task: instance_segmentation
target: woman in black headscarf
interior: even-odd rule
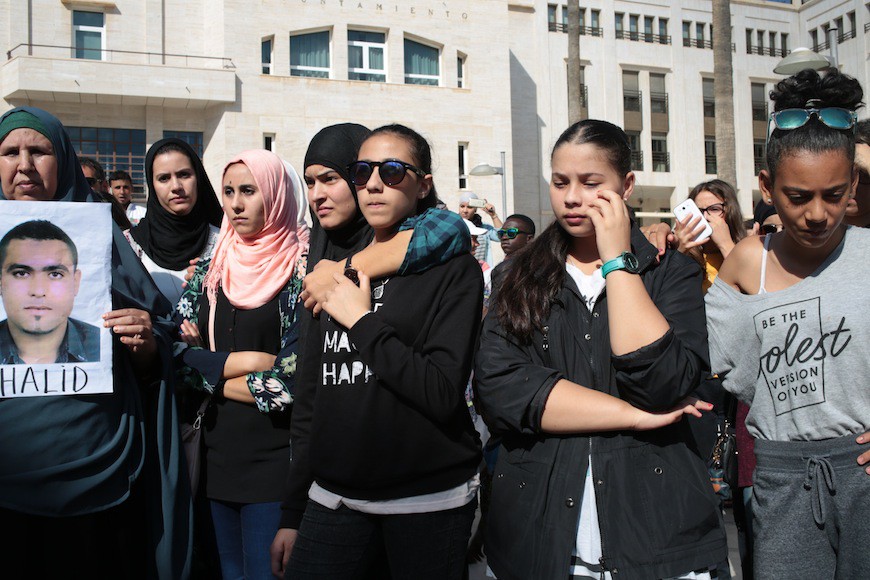
[[[170,304],[162,297],[118,228],[113,225],[111,294],[114,310],[103,317],[113,332],[113,391],[107,394],[0,399],[0,421],[6,443],[0,447],[0,521],[5,529],[16,531],[0,544],[0,559],[9,577],[58,577],[62,576],[187,578],[190,571],[190,498],[171,383],[171,339],[173,327],[168,317]],[[0,180],[5,200],[84,202],[94,201],[68,136],[59,120],[43,110],[26,107],[13,109],[0,117]]]
[[[360,146],[371,133],[366,127],[352,122],[325,127],[312,138],[304,160],[304,177],[308,190],[308,201],[313,220],[305,286],[302,296],[311,312],[302,317],[293,414],[290,431],[293,458],[285,492],[281,528],[272,545],[273,573],[283,575],[308,498],[307,493],[312,481],[308,463],[308,436],[314,409],[314,396],[321,379],[321,324],[316,316],[324,294],[334,286],[334,273],[352,275],[357,268],[374,278],[395,274],[402,275],[422,272],[455,256],[470,252],[471,246],[467,228],[456,213],[433,209],[405,221],[394,239],[370,248],[374,233],[359,209],[356,187],[350,176],[348,165],[355,161]]]
[[[145,162],[146,181],[149,189],[146,216],[129,231],[128,239],[162,293],[174,306],[180,297],[185,273],[192,260],[209,258],[215,246],[223,213],[201,161],[191,146],[181,139],[168,138],[156,142],[147,152]]]

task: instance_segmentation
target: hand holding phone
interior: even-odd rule
[[[702,228],[699,233],[694,236],[693,242],[702,242],[708,239],[712,234],[712,227],[704,217],[702,213],[696,204],[692,199],[688,199],[674,208],[674,214],[679,222],[685,222],[687,217],[690,217],[689,222],[697,220],[697,224],[692,231],[699,231],[699,228]]]

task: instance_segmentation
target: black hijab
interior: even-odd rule
[[[130,232],[133,238],[149,258],[161,267],[176,271],[185,269],[191,260],[200,256],[208,240],[211,225],[220,227],[223,213],[199,156],[187,142],[176,138],[167,138],[154,143],[148,150],[145,160],[146,181],[149,191],[146,216]],[[179,217],[168,211],[161,205],[155,192],[153,180],[153,163],[157,152],[167,144],[183,151],[191,161],[197,180],[197,200],[189,214]]]
[[[311,233],[308,266],[309,272],[322,259],[337,261],[361,250],[367,246],[373,237],[373,231],[366,221],[359,208],[356,189],[347,170],[347,165],[355,161],[361,145],[371,132],[367,127],[353,123],[342,123],[323,128],[311,140],[304,161],[304,168],[317,164],[334,169],[348,184],[356,203],[356,213],[350,222],[339,228],[332,230],[324,230],[320,225],[315,213],[311,211],[313,225]]]

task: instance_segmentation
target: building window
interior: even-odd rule
[[[626,133],[631,151],[631,169],[634,171],[643,171],[644,168],[643,163],[643,156],[641,146],[641,136],[640,132],[634,131],[627,131]]]
[[[557,6],[552,4],[548,4],[548,31],[557,31]]]
[[[786,56],[789,54],[788,41],[788,33],[780,33],[781,56]]]
[[[271,74],[272,72],[273,37],[265,38],[261,43],[261,52],[262,74]]]
[[[306,34],[290,36],[290,72],[291,76],[330,78],[330,57],[329,34],[328,30]]]
[[[644,17],[644,40],[647,42],[653,42],[653,35],[654,17]]]
[[[761,30],[757,30],[757,43],[758,49],[757,54],[764,54],[764,46],[765,32]]]
[[[687,47],[691,46],[691,22],[687,21],[682,21],[682,32],[683,46]]]
[[[704,115],[705,118],[715,118],[715,100],[714,83],[713,79],[704,78],[702,81],[703,107]]]
[[[849,32],[852,38],[855,36],[857,32],[856,14],[853,10],[847,14],[849,21]]]
[[[624,13],[615,13],[615,32],[616,38],[622,38],[624,29],[623,30]]]
[[[746,54],[752,54],[753,50],[753,29],[745,29],[746,49]]]
[[[80,59],[103,60],[103,52],[105,48],[105,15],[101,12],[91,12],[75,10],[73,16],[74,58]]]
[[[666,90],[665,79],[665,74],[650,73],[650,101],[652,113],[668,113],[668,94]]]
[[[754,140],[753,144],[754,164],[754,169],[756,176],[761,170],[765,169],[766,163],[766,144],[765,140]]]
[[[457,87],[462,89],[465,85],[464,77],[465,79],[466,60],[467,56],[460,54],[462,53],[457,53]]]
[[[670,172],[669,155],[667,147],[667,135],[662,133],[652,133],[652,153],[653,171],[658,172]]]
[[[629,15],[629,36],[630,40],[637,41],[639,38],[639,15]]]
[[[768,105],[765,93],[765,85],[758,83],[751,83],[751,94],[752,116],[753,121],[768,121]]]
[[[769,32],[769,51],[771,56],[776,56],[776,32]]]
[[[167,130],[163,132],[163,138],[175,138],[186,142],[193,148],[200,157],[202,157],[204,152],[203,139],[203,132],[185,131],[175,131]]]
[[[624,106],[624,111],[630,111],[641,112],[641,92],[639,89],[639,73],[630,71],[623,71],[623,84]]]
[[[94,158],[102,165],[107,172],[118,170],[124,170],[131,174],[135,191],[141,193],[144,189],[144,160],[146,148],[145,131],[136,129],[99,128],[89,127],[77,127],[65,126],[77,154]]]
[[[353,80],[359,80],[375,82],[386,82],[385,56],[386,46],[385,33],[348,30],[348,79]]]
[[[410,40],[405,38],[404,43],[405,75],[405,83],[409,84],[439,86],[440,82],[439,49]]]
[[[464,142],[460,142],[458,145],[458,164],[459,186],[460,189],[467,189],[468,154],[468,143]]]
[[[263,133],[263,147],[265,150],[274,152],[275,137],[275,133]]]
[[[814,29],[810,31],[811,46],[812,45],[814,51],[818,51],[819,49],[818,34],[818,29]]]
[[[705,173],[714,175],[717,173],[716,146],[715,139],[710,138],[706,138],[704,143],[705,153]]]
[[[699,48],[704,48],[705,44],[705,24],[700,22],[695,24],[695,34],[696,46]]]
[[[663,18],[659,17],[658,22],[658,26],[659,42],[662,44],[669,44],[668,33],[668,19]]]
[[[593,9],[590,12],[590,18],[591,34],[594,36],[601,36],[600,25],[600,11]]]
[[[561,25],[563,30],[567,30],[568,22],[568,7],[565,5],[561,5]]]

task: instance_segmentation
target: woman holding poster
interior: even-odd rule
[[[187,376],[189,386],[212,393],[203,418],[205,496],[209,498],[222,574],[226,578],[267,578],[271,576],[269,546],[278,529],[282,491],[290,455],[290,412],[295,377],[302,279],[305,275],[309,236],[307,225],[299,226],[294,180],[281,159],[270,151],[256,150],[241,153],[224,168],[222,193],[224,218],[213,258],[198,265],[175,311],[184,319],[180,330],[185,341],[192,346],[179,356],[191,371]]]
[[[110,263],[112,311],[102,315],[103,326],[113,330],[112,383],[104,394],[0,398],[0,420],[4,442],[0,449],[0,525],[12,531],[0,545],[0,558],[8,577],[145,577],[186,578],[190,571],[190,503],[171,382],[171,324],[168,318],[170,306],[154,285],[118,228],[113,226]],[[10,110],[0,118],[0,183],[5,201],[91,202],[91,190],[81,170],[72,143],[59,120],[43,110],[27,107]],[[68,268],[74,267],[71,248],[64,240],[56,241],[58,252],[52,266],[65,267],[64,247],[70,255]],[[45,313],[33,315],[48,318],[53,309],[44,306]],[[28,266],[19,260],[14,267]]]
[[[870,394],[865,381],[870,372],[870,330],[866,314],[870,307],[866,258],[870,245],[870,232],[842,223],[858,182],[858,173],[854,167],[856,111],[864,95],[858,81],[834,70],[823,76],[812,70],[805,70],[780,82],[771,93],[775,110],[770,116],[767,168],[758,175],[764,202],[774,205],[785,229],[762,238],[753,235],[741,241],[728,257],[706,298],[712,370],[720,375],[724,386],[750,407],[745,426],[755,439],[756,466],[753,490],[754,571],[757,578],[859,578],[870,568],[870,553],[866,546],[870,531],[870,476],[868,443],[870,432]]]

